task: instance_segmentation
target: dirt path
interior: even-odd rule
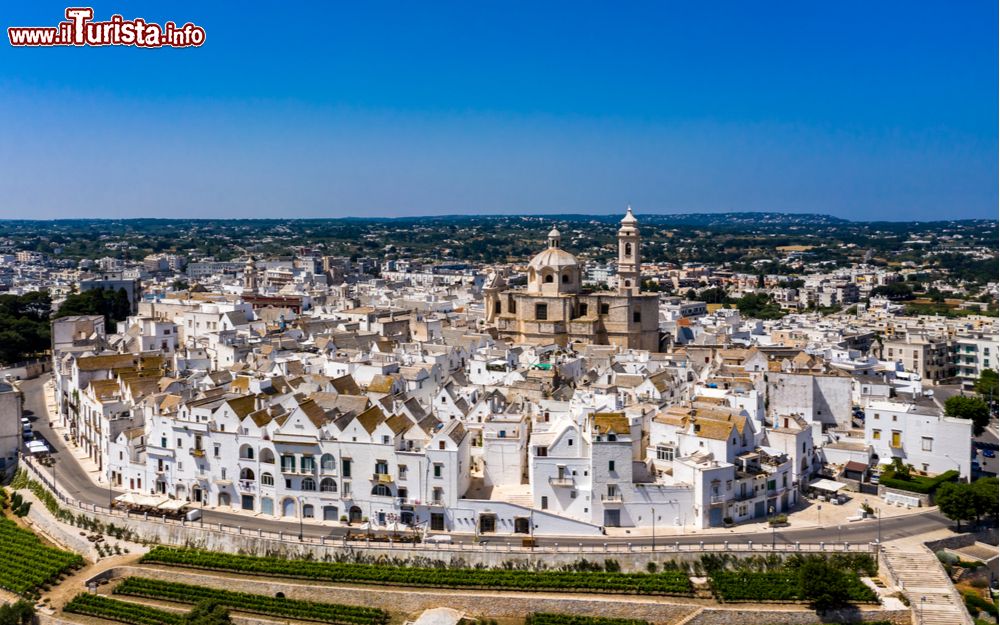
[[[77,594],[86,590],[86,581],[91,578],[103,572],[116,567],[137,565],[140,557],[138,553],[104,558],[96,563],[90,563],[67,578],[49,591],[42,594],[42,600],[48,599],[48,605],[56,609],[60,609]]]

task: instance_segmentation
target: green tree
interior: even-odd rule
[[[974,494],[973,498],[977,521],[985,516],[995,515],[1000,505],[1000,480],[994,476],[987,478],[981,478],[972,483],[970,486]]]
[[[961,524],[963,520],[969,521],[977,518],[976,492],[969,484],[946,482],[939,487],[935,495],[935,503],[943,514],[950,519],[956,521],[959,530],[961,530]]]
[[[798,568],[798,579],[800,596],[809,601],[811,606],[818,611],[824,611],[842,606],[848,602],[849,594],[844,573],[830,563],[825,558],[815,557],[810,557]]]
[[[50,331],[49,318],[51,310],[51,298],[47,292],[32,292],[22,295],[0,295],[0,362],[13,363],[45,352],[50,346]]]
[[[986,369],[981,372],[980,376],[975,385],[974,390],[982,396],[986,402],[991,404],[998,402],[998,388],[1000,388],[1000,382],[998,382],[998,372],[993,369]]]
[[[117,321],[122,321],[131,314],[131,307],[126,290],[122,288],[116,291],[109,289],[94,289],[69,295],[55,314],[55,318],[80,315],[103,315],[105,319],[105,325],[109,332],[116,331]]]
[[[232,625],[232,621],[228,610],[216,601],[212,600],[203,600],[195,605],[184,617],[185,625]]]
[[[19,600],[11,604],[0,605],[0,625],[28,625],[32,623],[34,612],[34,606],[30,602],[23,600]]]
[[[988,406],[981,397],[973,397],[957,395],[947,399],[945,403],[945,415],[953,417],[971,420],[973,423],[974,434],[978,436],[984,431],[990,420],[990,414]]]

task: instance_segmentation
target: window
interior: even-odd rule
[[[933,451],[933,438],[929,437],[922,437],[921,442],[921,447],[922,451],[929,452]]]
[[[261,476],[261,484],[265,486],[274,486],[274,479],[272,473],[263,473]]]
[[[538,446],[540,447],[536,447],[536,449],[535,453],[536,457],[547,457],[547,447],[543,446]]]
[[[588,306],[586,303],[582,303],[579,305],[579,309],[578,316],[581,317],[585,317],[588,313]]]
[[[599,306],[599,311],[600,315],[605,315],[609,314],[609,304],[605,303],[601,303]]]
[[[670,446],[657,446],[656,451],[657,460],[666,461],[673,461],[675,451],[674,447]]]
[[[315,460],[313,456],[303,456],[301,460],[301,472],[315,472]]]
[[[321,467],[322,471],[326,473],[330,473],[334,472],[336,468],[336,464],[334,456],[330,454],[324,454],[321,458]]]
[[[881,430],[877,429],[876,429],[872,431],[872,436],[873,440],[880,440],[881,438]]]
[[[335,493],[337,490],[336,482],[331,478],[323,478],[320,483],[320,492],[326,492]]]
[[[570,277],[568,273],[565,273],[561,275],[561,282],[564,284],[568,284],[570,281]]]
[[[371,494],[375,496],[391,497],[392,495],[390,488],[384,484],[376,484],[372,489]]]
[[[382,438],[382,444],[389,444],[390,442],[390,437],[387,435],[383,435]]]
[[[375,466],[375,473],[381,475],[388,474],[388,463],[384,460],[377,460]]]
[[[398,468],[399,481],[405,481],[407,476],[407,465],[399,465]]]
[[[494,312],[499,315],[502,311],[501,302],[497,300],[494,304]]]
[[[624,253],[626,257],[630,257],[632,254],[632,245],[630,242],[626,242],[624,246]]]
[[[544,282],[547,283],[553,283],[554,281],[554,277],[552,274],[548,274],[544,276]]]
[[[535,305],[535,316],[536,320],[547,320],[547,304],[540,303]]]
[[[443,465],[439,463],[435,463],[433,466],[433,478],[441,478],[443,474]]]
[[[639,311],[633,311],[632,318],[633,322],[636,323],[640,323],[641,321],[641,312]]]
[[[615,462],[616,461],[612,460],[608,462],[608,470],[611,474],[615,472]]]
[[[351,477],[351,459],[346,459],[342,459],[342,473],[343,477]]]
[[[303,507],[303,518],[314,518],[314,506],[310,504],[305,504]]]
[[[541,499],[541,504],[540,506],[542,510],[547,510],[548,506],[548,497],[546,496],[542,496]]]
[[[301,490],[306,491],[316,491],[316,481],[312,478],[304,478],[301,483]]]
[[[281,468],[283,472],[294,472],[296,464],[295,456],[291,455],[281,455]]]

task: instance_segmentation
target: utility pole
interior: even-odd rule
[[[656,544],[656,536],[655,532],[656,526],[655,528],[656,518],[655,507],[651,507],[652,523],[652,547],[655,552]]]

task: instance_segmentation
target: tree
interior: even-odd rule
[[[975,391],[980,394],[987,403],[995,403],[998,398],[998,388],[1000,388],[1000,382],[998,382],[998,371],[991,369],[984,369],[981,373],[974,387]]]
[[[94,289],[69,295],[55,314],[55,318],[79,315],[94,315],[99,314],[104,316],[106,326],[110,332],[116,331],[116,321],[122,321],[131,314],[131,307],[126,290],[122,288],[116,291],[109,289]]]
[[[958,528],[961,531],[961,521],[966,520],[972,520],[977,518],[976,494],[970,484],[947,482],[939,487],[935,495],[935,502],[941,512],[948,518],[957,522]]]
[[[809,601],[811,606],[818,611],[824,611],[842,606],[847,603],[849,596],[845,578],[845,574],[822,557],[810,557],[798,568],[798,577],[800,596]]]
[[[32,292],[22,295],[0,295],[0,363],[14,363],[44,352],[50,347],[50,331],[49,318],[51,310],[51,300],[48,292]]]
[[[977,521],[984,516],[995,515],[1000,505],[1000,480],[994,476],[989,478],[981,478],[971,484],[970,487],[974,494],[973,498]]]
[[[33,606],[29,601],[19,600],[16,603],[0,605],[0,625],[28,625],[32,623],[33,617],[35,611]]]
[[[990,414],[988,406],[982,398],[956,395],[947,399],[945,403],[945,414],[952,417],[971,420],[973,423],[974,434],[977,436],[981,434],[989,423],[990,418]]]
[[[228,610],[216,601],[212,600],[203,600],[195,605],[183,618],[185,625],[233,625]]]

